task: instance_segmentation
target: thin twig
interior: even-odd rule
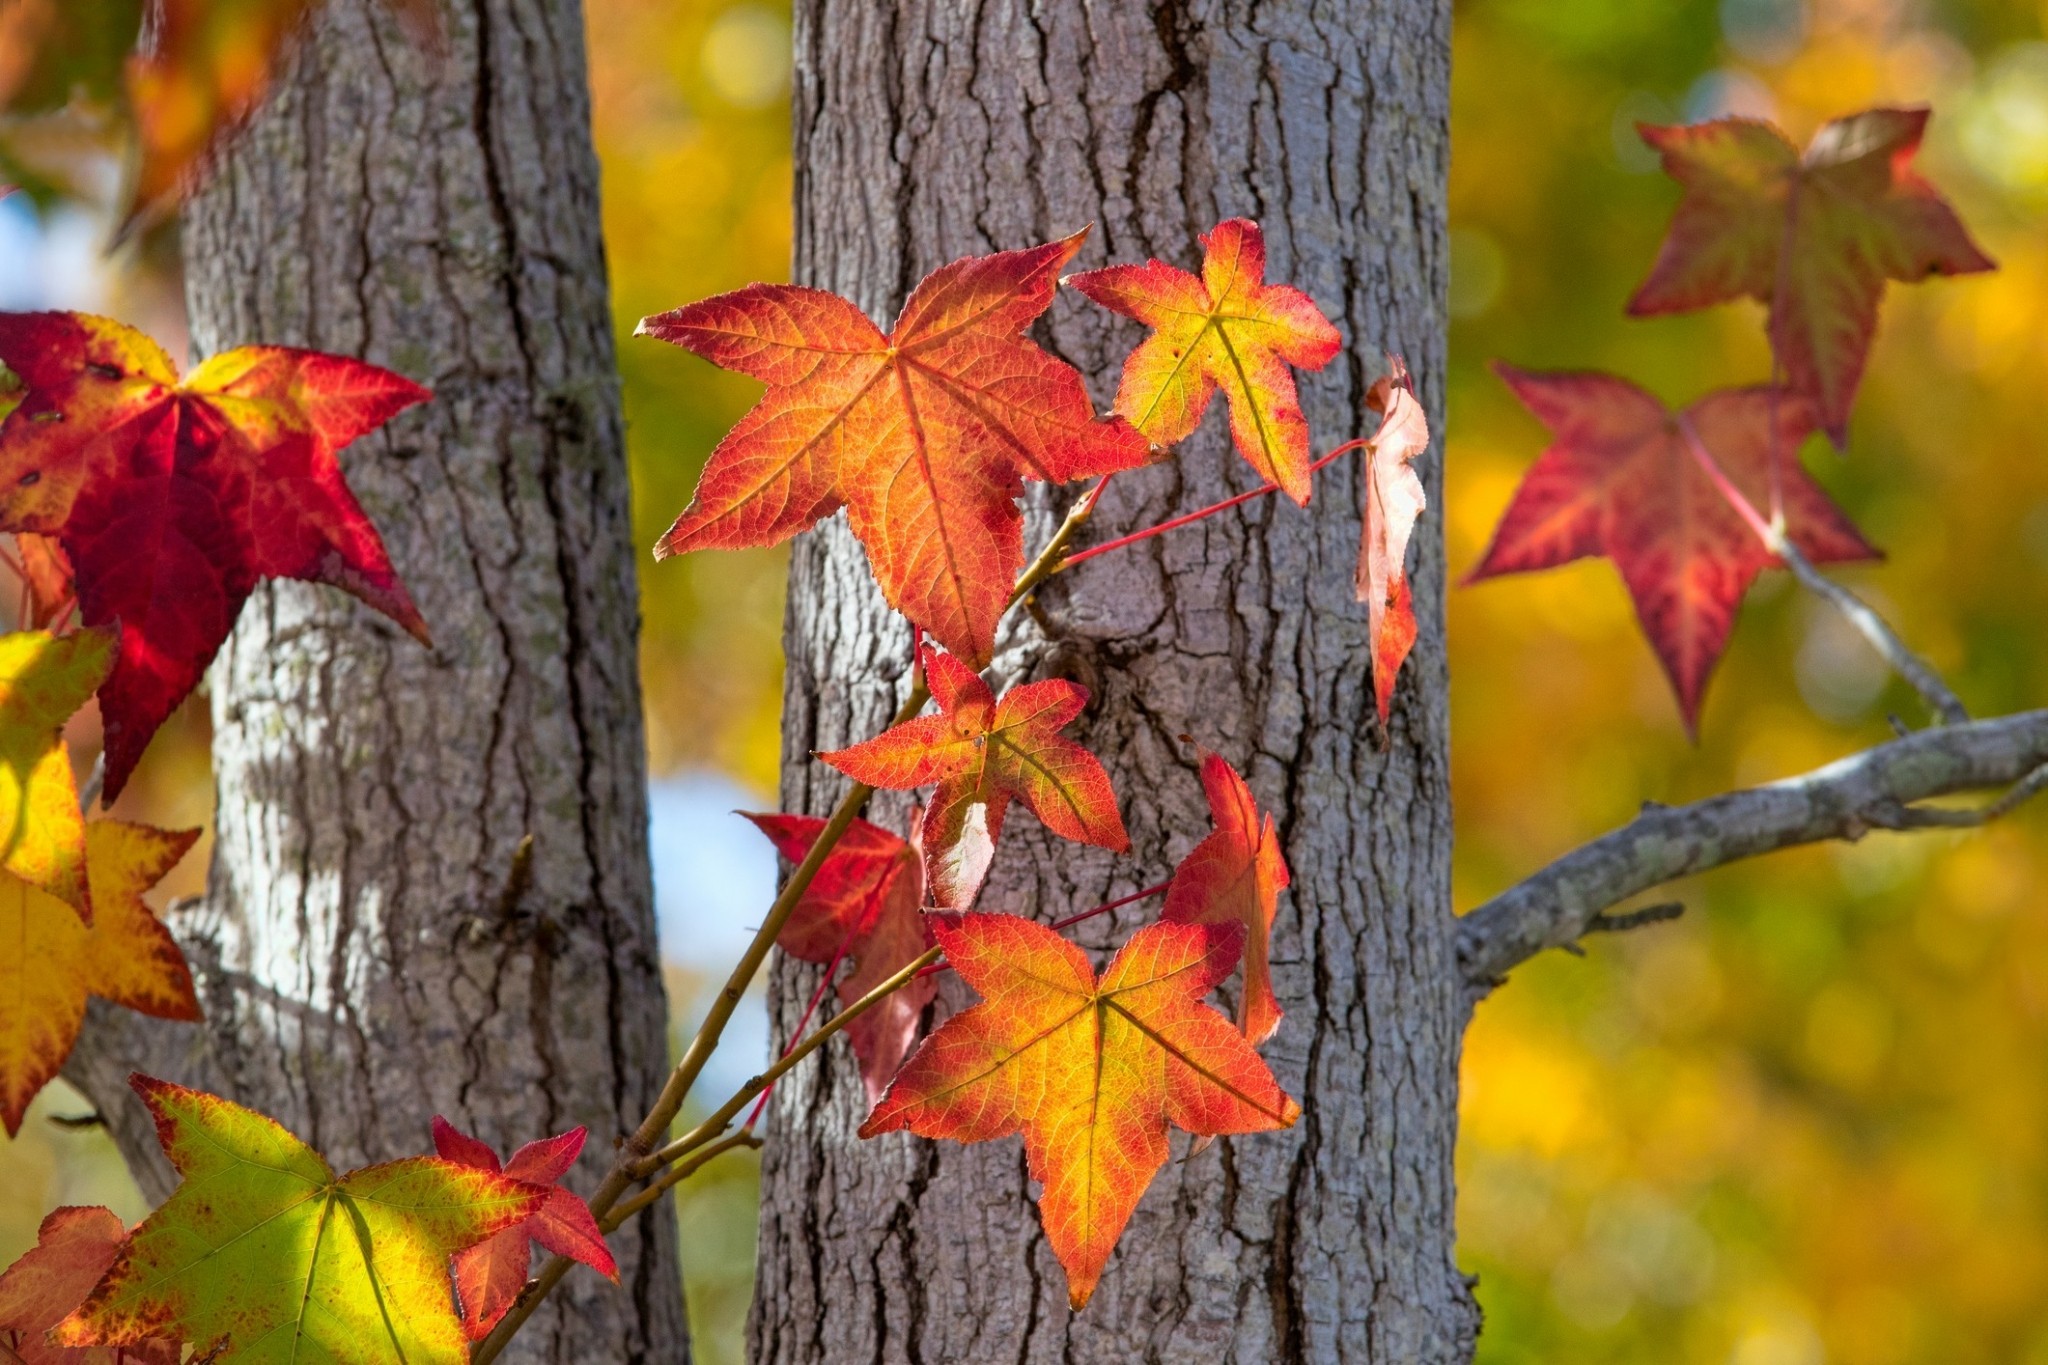
[[[1605,913],[1595,916],[1582,931],[1582,935],[1598,933],[1620,933],[1676,919],[1683,915],[1686,906],[1681,902],[1672,901],[1654,904],[1625,913]]]
[[[86,779],[79,789],[79,805],[82,813],[89,812],[102,793],[104,786],[106,767],[105,754],[103,750],[95,759]]]
[[[616,1206],[607,1216],[601,1225],[601,1230],[608,1234],[725,1152],[741,1147],[756,1149],[762,1146],[762,1139],[755,1134],[751,1124],[699,1150],[688,1159],[670,1168],[656,1183]]]
[[[1858,630],[1888,665],[1917,692],[1941,721],[1948,724],[1967,723],[1969,713],[1932,667],[1915,655],[1876,611],[1850,591],[1826,577],[1809,560],[1780,525],[1766,521],[1724,471],[1687,417],[1679,416],[1679,428],[1694,459],[1739,516],[1772,554],[1777,555],[1800,583],[1832,605]]]

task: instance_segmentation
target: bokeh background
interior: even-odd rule
[[[1466,1046],[1460,1252],[1488,1316],[1481,1361],[1809,1365],[2048,1364],[2048,804],[1978,834],[1872,835],[1859,845],[1796,852],[1680,887],[1683,920],[1530,963],[1480,1008]],[[1454,36],[1448,539],[1455,569],[1471,566],[1543,436],[1485,365],[1610,368],[1674,401],[1769,374],[1757,307],[1638,322],[1621,316],[1677,197],[1632,127],[1736,112],[1774,118],[1801,140],[1828,117],[1881,102],[1927,102],[1937,110],[1923,164],[2002,266],[1996,275],[1892,290],[1847,453],[1810,448],[1807,462],[1891,558],[1844,572],[1987,715],[2048,701],[2048,35],[2043,0],[1458,0]],[[1456,591],[1451,608],[1458,905],[1465,909],[1637,809],[1792,774],[1881,739],[1917,705],[1837,619],[1775,574],[1754,591],[1693,743],[1605,562]],[[639,316],[788,269],[787,11],[755,0],[585,0],[640,540],[648,545],[685,501],[706,451],[752,398],[748,384],[628,335]],[[657,892],[681,1028],[767,902],[774,862],[725,812],[773,803],[783,559],[765,551],[643,566]],[[120,185],[119,122],[84,89],[0,117],[0,167],[41,166],[40,195],[0,201],[0,307],[94,307],[181,336],[174,237],[159,230],[110,259],[101,252]],[[51,1123],[86,1106],[54,1086],[17,1142],[0,1146],[0,1263],[27,1247],[45,1208],[107,1200],[131,1218],[142,1211],[101,1134]],[[692,1310],[705,1360],[736,1363],[751,1273],[755,1167],[736,1156],[689,1183],[679,1203]],[[201,823],[210,812],[203,707],[191,707],[163,737],[122,808],[163,823]],[[756,1011],[726,1064],[737,1081],[766,1047]],[[0,95],[30,79],[8,65],[6,5],[0,5]],[[199,888],[204,852],[188,858],[171,893]]]

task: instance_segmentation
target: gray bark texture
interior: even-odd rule
[[[437,65],[371,0],[330,0],[281,85],[186,212],[184,244],[195,355],[251,343],[302,345],[371,359],[431,386],[438,396],[343,455],[350,479],[435,635],[431,651],[335,588],[271,583],[253,596],[211,673],[218,841],[206,899],[171,917],[194,966],[207,1019],[196,1029],[98,1015],[70,1073],[100,1105],[152,1197],[166,1194],[171,1178],[124,1076],[134,1068],[217,1091],[274,1116],[343,1167],[431,1150],[429,1116],[440,1113],[505,1152],[516,1143],[586,1124],[592,1135],[572,1186],[588,1191],[653,1099],[666,1068],[666,1022],[648,866],[634,559],[578,0],[469,0],[445,7],[451,50]],[[506,1359],[574,1364],[687,1359],[673,1214],[664,1203],[613,1236],[624,1291],[579,1272],[543,1307]]]
[[[1470,1358],[1478,1314],[1453,1257],[1453,1162],[1463,1001],[1449,897],[1450,815],[1442,538],[1433,511],[1416,532],[1412,571],[1421,632],[1384,735],[1374,715],[1365,609],[1351,596],[1363,494],[1356,465],[1333,466],[1306,512],[1276,497],[1100,560],[1050,583],[999,637],[994,681],[1069,676],[1096,696],[1074,733],[1108,765],[1134,845],[1127,857],[1060,842],[1018,813],[981,904],[1048,919],[1160,880],[1209,827],[1187,734],[1235,763],[1278,820],[1294,881],[1275,926],[1274,983],[1288,1016],[1265,1054],[1306,1113],[1294,1130],[1176,1149],[1140,1205],[1091,1305],[1070,1314],[1064,1278],[1041,1233],[1017,1139],[976,1146],[854,1136],[867,1105],[849,1053],[838,1043],[777,1089],[765,1158],[759,1284],[750,1336],[758,1365],[864,1362],[1454,1362]],[[1319,449],[1372,429],[1362,401],[1387,349],[1406,354],[1434,423],[1442,421],[1450,15],[1447,0],[1069,1],[799,0],[796,6],[796,279],[843,293],[886,320],[922,274],[956,256],[1025,246],[1096,224],[1076,268],[1154,257],[1194,267],[1200,233],[1232,214],[1262,222],[1271,277],[1305,288],[1343,328],[1345,353],[1301,387]],[[824,813],[845,786],[809,755],[875,734],[909,686],[907,629],[887,612],[841,519],[800,539],[791,570],[783,796],[788,809]],[[1190,510],[1259,482],[1229,446],[1220,403],[1171,463],[1116,478],[1091,529],[1101,539]],[[1138,329],[1066,291],[1036,335],[1087,374],[1104,408]],[[819,969],[781,960],[770,995],[779,1034],[792,1028]],[[1076,930],[1100,960],[1157,908],[1146,904]],[[1028,545],[1037,544],[1078,489],[1037,490]],[[870,816],[902,829],[904,799],[878,799]],[[1440,449],[1420,461],[1434,506],[1441,490]],[[949,978],[935,1018],[970,998]]]

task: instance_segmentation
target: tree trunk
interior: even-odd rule
[[[1074,1316],[1030,1202],[1020,1142],[965,1147],[909,1139],[855,1140],[866,1101],[847,1052],[796,1073],[777,1094],[764,1173],[760,1283],[750,1334],[758,1365],[866,1361],[1444,1362],[1469,1359],[1478,1315],[1453,1259],[1453,1156],[1462,1011],[1449,908],[1450,815],[1442,541],[1434,513],[1415,534],[1414,586],[1422,637],[1403,675],[1389,735],[1375,720],[1363,607],[1351,599],[1362,501],[1356,467],[1334,467],[1308,512],[1275,498],[1095,562],[1040,593],[1038,620],[1019,614],[998,643],[997,682],[1060,674],[1089,685],[1097,701],[1075,731],[1110,767],[1134,844],[1124,859],[1056,840],[1017,816],[982,905],[1050,918],[1159,880],[1208,828],[1187,734],[1235,762],[1278,817],[1295,883],[1282,903],[1272,958],[1286,1020],[1266,1054],[1306,1112],[1292,1132],[1223,1140],[1163,1170],[1138,1210],[1092,1304]],[[1121,0],[961,5],[949,0],[797,0],[796,275],[887,317],[922,273],[957,255],[1028,245],[1096,223],[1079,265],[1158,257],[1191,267],[1199,234],[1225,215],[1251,215],[1266,227],[1273,277],[1303,286],[1339,321],[1349,346],[1302,394],[1321,446],[1361,433],[1364,395],[1386,348],[1406,353],[1437,422],[1443,398],[1449,7],[1445,0],[1193,0],[1148,8]],[[886,611],[841,520],[799,540],[791,573],[784,787],[787,808],[823,812],[844,785],[808,755],[876,732],[908,685],[907,630]],[[1094,523],[1101,536],[1159,521],[1257,483],[1230,447],[1218,411],[1170,465],[1117,478]],[[1068,295],[1039,335],[1088,374],[1105,406],[1136,328]],[[791,1028],[818,969],[781,960],[771,996],[779,1030]],[[1084,926],[1083,942],[1105,951],[1153,913],[1147,905]],[[1033,530],[1040,540],[1074,489],[1035,496]],[[1422,464],[1436,506],[1442,462],[1433,452]],[[902,800],[876,806],[901,829]],[[937,1013],[967,999],[954,981]]]
[[[302,345],[372,359],[430,385],[438,397],[343,456],[350,478],[435,635],[431,652],[334,588],[273,583],[251,599],[212,673],[218,844],[205,903],[172,917],[194,965],[208,1019],[198,1030],[129,1026],[103,1012],[72,1073],[103,1108],[152,1196],[170,1187],[152,1132],[119,1082],[131,1066],[211,1088],[276,1117],[342,1167],[430,1150],[429,1117],[439,1112],[499,1148],[582,1124],[592,1136],[573,1185],[588,1190],[647,1108],[666,1069],[665,1013],[648,871],[634,559],[578,0],[476,0],[446,7],[451,52],[438,64],[406,40],[377,0],[330,0],[272,99],[186,211],[184,242],[195,353],[255,342]],[[625,1292],[579,1272],[524,1331],[508,1360],[589,1362],[687,1359],[672,1213],[659,1203],[613,1238]]]

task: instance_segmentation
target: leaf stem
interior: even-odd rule
[[[1279,485],[1270,483],[1158,524],[1094,546],[1062,559],[1052,568],[1051,573],[1063,572],[1095,557],[1186,526],[1280,490]],[[1371,438],[1359,438],[1338,446],[1314,462],[1308,471],[1313,474],[1344,454],[1371,444]]]
[[[1822,573],[1795,544],[1780,522],[1766,522],[1717,462],[1687,417],[1679,416],[1679,428],[1694,459],[1741,518],[1802,585],[1837,609],[1896,673],[1914,689],[1942,723],[1959,724],[1970,720],[1966,708],[1934,669],[1912,651],[1873,607]]]

